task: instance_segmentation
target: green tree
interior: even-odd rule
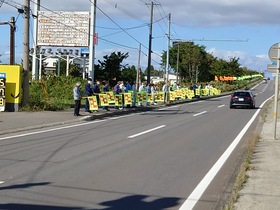
[[[184,42],[177,45],[176,45],[170,48],[169,54],[170,58],[170,65],[174,72],[177,72],[177,66],[178,68],[178,74],[183,81],[188,82],[198,82],[199,79],[206,80],[212,75],[209,71],[209,66],[207,57],[208,55],[206,51],[205,50],[205,46],[196,45],[192,42]],[[166,64],[166,51],[165,51],[162,56],[162,65],[165,66]]]
[[[104,61],[102,61],[98,60],[98,61],[100,65],[100,71],[103,71],[103,74],[102,74],[105,79],[105,80],[109,80],[110,84],[114,85],[119,80],[121,80],[121,70],[126,66],[121,65],[124,59],[128,58],[128,53],[114,52],[109,55],[109,56],[107,55],[103,57],[104,59]],[[100,79],[99,77],[98,79]]]

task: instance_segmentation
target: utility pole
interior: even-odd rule
[[[139,86],[141,82],[141,69],[140,65],[141,53],[141,42],[139,45],[138,61],[137,73],[136,78],[136,85],[135,83],[136,87],[136,93],[138,90]]]
[[[168,24],[169,22],[168,28],[168,32],[167,36],[168,36],[167,40],[168,42],[167,47],[167,51],[166,66],[166,84],[168,84],[169,76],[169,57],[170,41],[170,32],[171,18],[171,14],[169,14],[168,19]]]
[[[22,102],[23,106],[27,105],[29,102],[29,30],[30,12],[30,0],[25,0],[24,3],[24,28],[23,47],[23,95]]]
[[[10,24],[10,65],[14,65],[15,63],[15,29],[16,31],[15,24],[15,17],[11,17]]]
[[[13,17],[12,16],[10,21],[2,22],[0,22],[0,25],[9,24],[10,26],[10,65],[14,65],[15,63],[15,29],[16,31],[15,22],[15,18]]]
[[[97,0],[94,0],[94,2],[90,1],[91,3],[91,10],[90,27],[90,39],[89,56],[89,70],[88,75],[92,80],[94,83],[94,70],[95,52],[95,45],[94,41],[95,37],[95,33],[96,17],[96,4]]]
[[[151,56],[152,48],[151,50],[152,46],[152,34],[153,18],[153,10],[154,2],[151,2],[151,9],[150,24],[149,38],[149,42],[148,57],[147,75],[147,84],[151,83],[150,82],[150,78],[151,64]]]
[[[36,17],[34,18],[33,25],[34,23],[33,34],[34,40],[33,47],[32,64],[32,79],[38,80],[38,56],[37,58],[38,51],[37,44],[38,26],[38,12],[40,9],[40,0],[36,0],[34,6],[34,14]],[[41,60],[40,61],[41,63]]]

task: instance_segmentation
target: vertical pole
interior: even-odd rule
[[[24,106],[28,105],[29,101],[29,29],[30,11],[30,0],[25,0],[24,3],[24,28],[23,47],[23,95],[22,102],[23,106]]]
[[[95,51],[94,36],[95,32],[96,16],[96,0],[94,0],[94,4],[91,0],[91,10],[90,27],[90,39],[89,56],[89,68],[88,77],[90,77],[94,82],[94,69]]]
[[[179,48],[180,44],[178,42],[178,46],[177,57],[177,65],[176,78],[176,82],[178,85],[178,75],[179,71],[178,73],[179,69]]]
[[[66,76],[69,76],[69,67],[70,63],[69,65],[70,61],[70,57],[68,53],[67,56],[67,61],[66,72]]]
[[[85,79],[85,75],[86,71],[85,73],[86,69],[85,71],[86,61],[86,55],[84,55],[83,60],[83,71],[82,76],[83,74],[83,79]],[[92,78],[90,77],[92,76],[88,75],[89,78]]]
[[[150,78],[151,64],[151,54],[152,48],[151,50],[152,46],[152,34],[153,18],[153,8],[154,4],[155,3],[151,2],[151,9],[150,24],[149,38],[149,42],[148,57],[147,75],[147,84],[151,83],[150,82]]]
[[[279,87],[278,89],[279,82],[279,78],[280,62],[280,44],[278,44],[277,55],[277,66],[275,82],[275,87],[274,104],[274,139],[278,139],[276,138],[277,122],[278,105],[278,93]]]
[[[10,65],[14,65],[15,63],[15,17],[11,17],[10,24]]]
[[[38,12],[40,9],[40,0],[36,0],[34,6],[34,13],[36,17],[34,18],[33,25],[34,23],[33,34],[34,40],[33,45],[33,49],[32,64],[32,80],[37,80],[38,78],[38,72],[37,67],[38,69],[37,52],[37,42],[38,24]],[[39,80],[41,78],[40,76]]]
[[[136,85],[135,83],[136,87],[136,91],[138,91],[139,86],[141,78],[141,69],[140,65],[141,51],[141,42],[139,45],[138,63],[137,71],[136,75],[137,73],[136,78]]]
[[[167,51],[166,66],[166,84],[168,84],[169,77],[168,73],[169,75],[169,57],[170,41],[170,24],[171,14],[169,14],[168,21],[169,22],[168,29],[168,33],[167,42],[168,40],[167,47]]]
[[[42,53],[40,53],[39,58],[39,80],[41,80],[42,72]]]
[[[61,71],[60,67],[61,69],[60,57],[58,57],[58,78],[60,75],[60,69]]]

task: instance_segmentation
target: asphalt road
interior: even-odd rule
[[[256,87],[253,91],[256,96],[256,109],[229,109],[229,96],[198,101],[193,103],[184,104],[153,111],[93,121],[81,124],[70,125],[64,128],[60,127],[50,129],[7,138],[0,138],[0,209],[91,209],[122,210],[151,210],[176,209],[187,210],[191,205],[195,209],[208,209],[215,208],[230,179],[231,175],[239,160],[244,141],[242,139],[228,160],[226,159],[222,169],[211,175],[213,179],[208,177],[209,172],[223,154],[237,137],[258,110],[261,104],[274,93],[273,83],[269,82]],[[248,128],[249,132],[255,129],[257,119]]]

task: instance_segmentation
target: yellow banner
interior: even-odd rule
[[[147,98],[148,96],[147,101],[150,102],[154,102],[153,94],[148,94]]]
[[[171,93],[169,95],[169,99],[170,101],[174,101],[176,96],[176,93],[173,91],[168,92]]]
[[[98,105],[96,96],[90,96],[92,97],[88,97],[89,103],[90,108],[89,106],[90,111],[91,110],[95,110],[93,111],[98,110]]]
[[[143,92],[137,92],[136,95],[136,102],[144,102],[144,97]]]
[[[112,103],[113,105],[115,102],[115,97],[113,92],[106,92],[108,99],[108,103]]]
[[[132,105],[132,96],[131,92],[127,92],[129,93],[124,93],[124,104],[127,105]]]
[[[99,94],[99,98],[100,106],[109,106],[109,103],[107,94]]]
[[[121,94],[115,94],[115,105],[118,106],[122,106],[122,101],[123,95]]]
[[[165,93],[164,92],[160,92],[156,94],[155,95],[155,101],[158,102],[164,102],[164,97]]]

